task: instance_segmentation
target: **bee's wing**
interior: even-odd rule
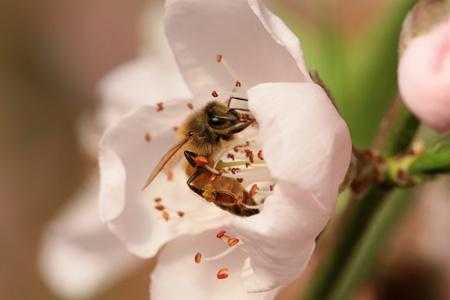
[[[157,166],[155,167],[147,179],[142,189],[145,190],[152,182],[156,177],[166,166],[170,161],[185,144],[189,141],[190,137],[187,137],[182,140],[170,148],[164,155],[161,159]]]

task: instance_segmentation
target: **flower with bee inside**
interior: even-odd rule
[[[216,0],[174,0],[166,2],[165,27],[166,35],[181,73],[192,94],[190,99],[168,99],[152,106],[146,106],[128,115],[108,130],[102,140],[100,154],[101,182],[101,217],[134,254],[144,257],[154,256],[163,245],[170,241],[161,251],[158,264],[152,275],[151,299],[179,299],[181,295],[199,299],[272,299],[279,287],[287,284],[297,277],[306,265],[315,247],[315,240],[333,213],[338,190],[346,172],[351,156],[351,143],[347,127],[323,89],[312,81],[303,60],[298,40],[281,21],[256,0]]]

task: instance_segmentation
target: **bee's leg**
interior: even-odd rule
[[[232,126],[228,129],[228,134],[234,134],[238,133],[242,131],[252,124],[254,122],[243,122],[236,124]]]
[[[193,181],[205,171],[204,169],[197,169],[193,175],[188,178],[187,183],[188,187],[194,192],[200,196],[203,197],[203,190],[202,190],[198,188],[193,185],[192,184]]]
[[[240,97],[231,96],[228,100],[228,108],[230,108],[232,98],[236,100],[248,102],[248,99]],[[234,110],[243,111],[249,111],[249,109],[239,108],[233,108]]]
[[[197,165],[195,159],[198,155],[195,153],[191,151],[187,151],[187,149],[184,153],[185,157],[188,162],[192,167],[196,167]]]

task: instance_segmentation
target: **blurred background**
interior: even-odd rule
[[[148,299],[149,274],[154,262],[139,260],[129,256],[114,236],[104,237],[107,231],[96,217],[96,186],[97,176],[96,145],[103,129],[118,116],[144,100],[136,96],[136,103],[124,103],[124,99],[135,92],[126,84],[114,94],[107,92],[105,86],[118,79],[117,72],[132,69],[137,61],[158,63],[165,61],[167,48],[162,42],[161,24],[162,0],[83,0],[79,1],[57,0],[25,1],[3,0],[1,4],[0,49],[0,155],[2,159],[0,177],[0,300],[44,299]],[[317,70],[331,90],[352,133],[354,144],[359,147],[369,147],[374,137],[381,117],[397,94],[396,73],[398,38],[402,22],[413,0],[273,0],[266,2],[291,28],[301,38],[307,62],[311,68]],[[410,196],[418,201],[402,215],[402,220],[377,259],[377,267],[360,288],[355,299],[450,299],[450,205],[449,178],[444,177],[415,190]],[[280,295],[280,299],[298,299],[326,244],[319,244],[318,253],[305,274]],[[155,94],[162,93],[162,85],[170,86],[170,78],[158,85],[160,78],[149,78],[149,85],[161,87]],[[427,139],[435,139],[434,134],[425,129],[421,134]],[[145,81],[133,83],[136,88],[147,86]],[[70,245],[78,245],[81,249],[73,250]],[[87,238],[84,233],[94,231]]]

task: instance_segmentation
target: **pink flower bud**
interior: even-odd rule
[[[404,102],[409,109],[423,122],[430,127],[441,132],[445,132],[450,130],[450,16],[445,21],[432,28],[430,32],[415,38],[411,41],[402,56],[399,67],[399,87]]]

